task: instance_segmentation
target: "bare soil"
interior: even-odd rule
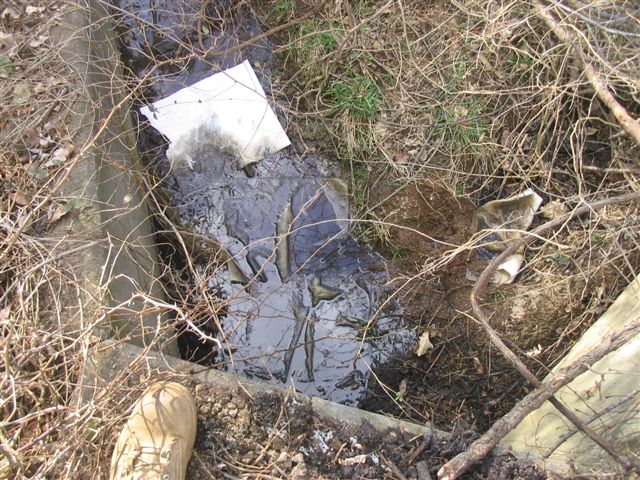
[[[309,405],[288,392],[250,397],[243,391],[227,392],[212,391],[204,384],[193,385],[198,406],[199,418],[195,452],[189,465],[188,475],[189,479],[230,478],[244,477],[306,479],[355,479],[424,478],[424,469],[434,476],[443,463],[465,449],[478,436],[460,424],[449,441],[433,438],[415,437],[401,431],[379,432],[367,425],[356,432],[316,415]],[[547,477],[531,465],[520,461],[506,453],[488,459],[462,478],[472,479],[541,479]]]
[[[478,275],[489,262],[488,256],[467,251],[455,256],[444,268],[434,273],[419,274],[423,267],[453,248],[453,245],[462,245],[472,236],[471,221],[475,206],[467,199],[457,198],[435,183],[425,182],[404,187],[381,206],[381,215],[402,228],[392,228],[390,242],[386,249],[392,275],[408,321],[412,323],[418,334],[428,331],[434,348],[422,357],[410,356],[402,364],[392,365],[378,373],[379,379],[389,390],[378,385],[362,407],[408,417],[415,420],[427,420],[442,428],[448,428],[460,419],[482,432],[509,410],[524,391],[524,383],[491,346],[489,340],[471,314],[469,295],[474,284],[467,274]],[[389,392],[398,392],[403,384],[407,386],[401,402],[389,402]],[[375,194],[388,198],[388,187],[382,187]],[[406,279],[413,275],[417,276],[406,286]]]
[[[442,186],[442,182],[434,176],[432,181],[422,181],[399,188],[391,185],[374,186],[370,199],[383,199],[375,211],[375,216],[398,226],[391,228],[387,244],[383,246],[406,317],[419,336],[427,331],[434,348],[422,357],[413,355],[377,371],[377,383],[361,406],[365,409],[419,421],[428,421],[446,430],[460,421],[482,433],[513,407],[528,391],[527,383],[491,344],[487,335],[472,314],[469,296],[477,277],[492,259],[488,251],[467,249],[451,257],[441,268],[434,261],[447,257],[448,253],[472,237],[471,223],[475,205],[466,198],[458,198]],[[483,307],[494,327],[508,344],[541,379],[599,314],[604,312],[618,289],[624,287],[624,279],[613,266],[604,261],[588,280],[581,273],[592,268],[588,253],[577,249],[564,266],[552,255],[541,258],[535,247],[527,251],[527,267],[512,284],[492,287],[483,299]],[[611,220],[628,216],[627,209],[607,212]],[[581,235],[579,223],[573,235]],[[632,253],[631,262],[636,265],[637,260]],[[537,218],[536,223],[544,222],[544,218]]]

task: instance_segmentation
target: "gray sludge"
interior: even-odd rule
[[[172,173],[179,186],[173,200],[185,225],[222,245],[237,262],[218,269],[209,286],[229,301],[226,316],[221,319],[225,340],[233,355],[219,351],[217,359],[242,375],[280,384],[292,383],[298,391],[354,406],[364,396],[371,371],[397,353],[407,353],[414,335],[402,329],[402,320],[394,303],[385,306],[383,314],[376,312],[385,300],[386,267],[382,257],[356,244],[349,236],[346,188],[328,162],[314,155],[274,154],[243,172],[235,167],[235,159],[215,146],[221,140],[212,132],[200,131],[185,158],[172,166]],[[246,58],[250,60],[266,93],[270,93],[271,44],[265,39],[254,41],[248,49],[218,54],[262,33],[256,17],[239,2],[213,2],[204,6],[176,0],[162,1],[162,9],[149,0],[117,0],[119,20],[128,32],[123,38],[128,65],[140,79],[150,74],[155,59],[176,58],[189,53],[192,45],[213,55],[154,70],[148,94],[152,102],[223,69],[233,67]],[[208,23],[209,35],[198,34],[198,20],[203,7],[208,18],[225,20]]]
[[[219,268],[209,284],[228,301],[227,313],[221,320],[225,340],[233,353],[224,357],[228,368],[246,376],[276,383],[291,383],[298,391],[355,406],[365,393],[371,371],[395,354],[408,352],[414,335],[402,329],[402,321],[394,303],[385,306],[384,313],[377,312],[387,296],[384,287],[388,277],[384,258],[358,245],[349,235],[349,211],[345,185],[331,175],[329,164],[321,158],[280,153],[272,155],[252,167],[251,177],[234,167],[234,160],[213,146],[200,143],[192,148],[187,165],[175,164],[173,170],[179,189],[176,200],[183,222],[199,233],[214,239],[233,257],[244,275],[233,275],[225,268]]]

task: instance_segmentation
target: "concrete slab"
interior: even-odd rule
[[[196,365],[159,352],[150,351],[127,343],[108,340],[97,344],[92,352],[90,365],[84,375],[82,399],[85,403],[91,400],[92,395],[119,377],[123,371],[135,372],[132,378],[136,381],[142,378],[151,380],[168,379],[184,383],[201,384],[216,392],[221,396],[232,395],[243,392],[253,398],[257,398],[263,395],[279,394],[284,395],[287,390],[279,387],[241,378],[236,375]],[[434,428],[429,424],[418,424],[385,416],[302,394],[292,393],[298,401],[307,404],[312,408],[314,416],[339,424],[346,430],[354,433],[366,426],[381,431],[400,429],[416,436],[434,436],[444,439],[449,438],[449,434]]]
[[[640,452],[640,334],[616,351],[610,353],[555,395],[582,420],[604,436],[613,440],[630,454]],[[617,470],[618,465],[604,450],[580,432],[547,401],[537,410],[528,415],[518,426],[503,439],[500,445],[532,456],[537,460],[551,464],[572,466],[579,471],[612,472]],[[589,328],[564,359],[552,370],[551,375],[559,369],[567,366],[577,358],[585,353],[611,332],[640,319],[640,277],[637,277],[602,316]]]
[[[158,278],[159,266],[152,228],[140,175],[140,164],[135,147],[135,137],[130,118],[127,99],[128,88],[123,79],[121,61],[113,37],[113,27],[104,6],[99,2],[78,1],[75,6],[68,6],[64,20],[50,33],[60,57],[60,62],[70,70],[70,101],[65,103],[62,115],[77,155],[58,195],[78,206],[57,223],[54,232],[61,240],[60,249],[88,242],[97,242],[92,246],[65,258],[74,278],[62,293],[64,323],[103,337],[126,338],[139,345],[159,345],[168,353],[179,355],[170,327],[166,328],[166,316],[144,300],[146,296],[163,302],[163,290]]]

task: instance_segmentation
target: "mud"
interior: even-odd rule
[[[354,406],[364,397],[372,371],[393,358],[401,358],[411,350],[414,334],[405,329],[398,302],[388,300],[387,282],[389,278],[385,258],[351,239],[348,190],[338,168],[326,159],[296,145],[245,168],[239,168],[235,157],[217,136],[198,131],[186,151],[168,161],[161,140],[156,161],[165,164],[161,169],[172,186],[172,201],[181,224],[190,231],[216,241],[228,261],[207,275],[208,286],[226,305],[217,333],[223,347],[210,355],[203,351],[212,345],[186,347],[191,359],[207,357],[220,367],[248,377],[279,384],[293,384],[298,391]],[[195,7],[171,2],[161,12],[149,2],[122,1],[118,7],[130,13],[122,15],[123,37],[127,62],[138,78],[153,77],[146,101],[150,102],[247,58],[255,68],[263,88],[268,92],[271,50],[268,42],[259,42],[239,54],[220,54],[221,50],[237,45],[247,36],[260,34],[258,23],[249,11],[217,2],[204,5],[206,15]],[[187,46],[209,53],[174,72],[175,66],[153,69],[153,60],[179,57]],[[196,266],[204,276],[205,266]]]
[[[287,152],[270,156],[256,165],[249,178],[245,170],[238,169],[224,153],[211,146],[191,152],[193,166],[174,166],[173,171],[178,187],[174,199],[182,222],[191,229],[220,243],[236,263],[246,281],[232,278],[230,269],[218,268],[209,279],[209,285],[228,305],[226,315],[221,320],[224,341],[232,355],[219,351],[216,363],[249,377],[279,383],[293,383],[298,391],[355,406],[366,390],[370,372],[395,354],[402,355],[410,350],[414,335],[402,328],[402,319],[396,303],[391,302],[379,313],[388,295],[385,286],[388,276],[385,260],[379,255],[359,245],[350,237],[348,200],[344,183],[338,179],[324,177],[333,167],[324,159]]]
[[[385,249],[385,256],[389,259],[393,286],[401,289],[396,296],[403,305],[406,322],[413,325],[418,335],[427,330],[434,348],[422,357],[411,356],[401,362],[391,362],[378,372],[379,383],[369,391],[361,406],[366,409],[420,421],[429,421],[446,430],[457,421],[465,421],[479,431],[483,431],[509,410],[526,390],[526,384],[492,347],[481,326],[473,319],[469,296],[474,283],[467,275],[479,275],[490,261],[488,254],[467,252],[454,256],[444,267],[429,269],[435,259],[439,259],[455,245],[464,244],[472,235],[472,219],[476,206],[464,198],[457,199],[435,183],[426,181],[417,185],[410,185],[398,190],[389,200],[381,205],[378,216],[401,226],[390,231],[390,242]],[[377,198],[386,199],[393,191],[390,186],[380,185],[373,194]],[[394,402],[388,402],[389,391],[398,392],[404,389],[404,394]],[[421,269],[425,272],[403,287],[408,274],[414,275]]]

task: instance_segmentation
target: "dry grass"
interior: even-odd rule
[[[584,73],[584,66],[573,50],[557,39],[531,5],[516,2],[462,2],[431,5],[423,2],[334,2],[303,28],[290,29],[288,42],[279,47],[284,59],[282,76],[288,93],[297,88],[294,105],[302,106],[297,119],[323,123],[334,140],[333,150],[351,168],[355,201],[361,215],[380,227],[389,210],[376,209],[378,200],[369,187],[375,180],[400,185],[434,179],[459,198],[467,198],[476,203],[534,188],[546,200],[569,210],[582,201],[638,190],[640,145],[619,126],[599,99]],[[570,331],[583,313],[587,323],[607,304],[638,272],[638,209],[633,205],[607,211],[564,227],[551,241],[531,249],[529,269],[522,280],[529,286],[563,285],[571,313],[567,319]],[[607,83],[632,116],[639,116],[640,16],[633,2],[549,2],[558,21],[579,39],[579,48],[587,62],[603,73]],[[426,262],[421,273],[427,278],[445,267],[449,260],[472,246],[468,243]],[[388,242],[388,227],[377,233],[373,227],[365,226],[366,236]],[[288,15],[294,16],[307,8],[296,2]]]
[[[431,3],[419,1],[359,2],[333,1],[305,21],[295,22],[312,8],[303,1],[278,0],[253,6],[268,29],[291,21],[292,25],[275,36],[279,62],[273,85],[273,96],[301,135],[331,139],[322,146],[349,168],[364,237],[392,242],[394,226],[370,188],[377,181],[403,186],[431,180],[455,196],[477,203],[531,188],[569,210],[584,201],[639,190],[640,146],[623,131],[597,97],[573,51],[554,36],[529,3],[467,0]],[[58,193],[68,168],[87,145],[75,145],[62,119],[78,93],[62,70],[48,37],[50,26],[57,21],[57,6],[49,4],[41,11],[17,1],[6,6],[0,24],[0,252],[0,446],[0,477],[67,478],[103,476],[114,429],[130,403],[116,386],[104,386],[93,403],[76,409],[72,399],[87,360],[87,351],[107,312],[82,318],[83,305],[61,307],[59,296],[62,287],[78,290],[77,298],[83,298],[82,283],[65,267],[64,258],[91,246],[86,242],[72,242],[51,233],[63,216],[82,210],[83,205]],[[612,208],[565,226],[548,241],[536,243],[527,253],[528,265],[518,285],[501,297],[502,331],[524,352],[542,345],[538,366],[543,373],[640,271],[640,210],[631,205]],[[547,2],[556,18],[577,37],[579,51],[602,73],[613,92],[634,118],[640,114],[640,14],[635,1],[551,1]],[[206,288],[213,262],[199,269],[190,262],[192,239],[177,234],[175,224],[163,215],[163,202],[153,194],[158,221],[187,266],[184,272],[165,265],[164,275],[177,304],[158,304],[156,308],[170,311],[196,336],[214,332],[201,328],[225,308]],[[139,56],[151,72],[142,87],[161,93],[167,71],[179,72],[195,57],[215,70],[224,62],[211,52],[221,47],[206,38],[204,27],[224,20],[206,16],[196,1],[184,10],[185,32],[165,32],[173,51],[149,53],[142,44]],[[459,256],[476,248],[472,240],[439,250],[406,275],[411,282],[432,282]],[[514,322],[514,307],[535,308],[537,295],[556,291],[563,304],[538,313],[554,320],[543,324]],[[154,31],[154,26],[135,16],[139,29]],[[239,2],[238,10],[252,8],[249,3]],[[136,89],[128,93],[136,100],[141,92]],[[177,52],[180,61],[168,59]]]

